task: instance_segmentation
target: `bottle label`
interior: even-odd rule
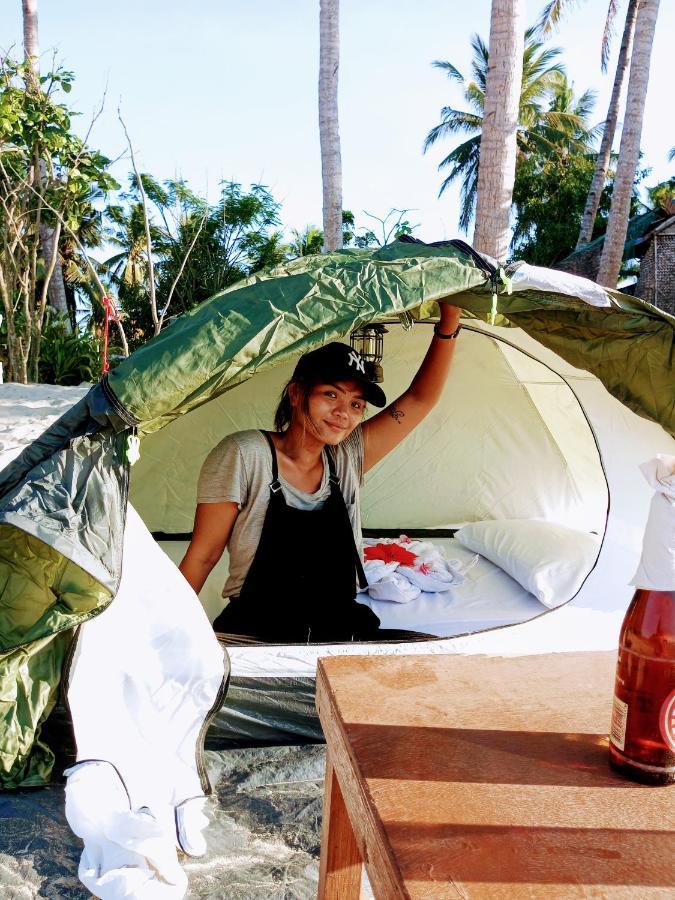
[[[660,731],[664,741],[671,751],[675,753],[675,689],[666,698],[662,706],[659,718]]]
[[[613,704],[610,737],[611,743],[621,751],[625,750],[625,744],[626,730],[628,711],[628,705],[615,695]]]

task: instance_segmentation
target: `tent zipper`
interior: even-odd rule
[[[127,425],[136,426],[140,423],[140,420],[128,411],[119,401],[109,383],[108,375],[106,373],[101,380],[100,384],[106,398],[113,408],[116,413]]]
[[[231,674],[231,669],[228,658],[228,673],[224,675],[213,704],[206,715],[200,729],[196,744],[196,764],[202,790],[205,795],[211,795],[212,789],[206,768],[204,744],[208,728],[223,704],[229,685]]]
[[[469,244],[460,239],[450,239],[447,243],[469,256],[475,262],[479,268],[485,272],[493,283],[498,277],[498,269],[490,263]]]
[[[494,266],[466,242],[460,239],[452,239],[434,242],[428,244],[420,240],[409,235],[402,235],[397,239],[403,243],[420,244],[431,247],[439,247],[451,246],[453,247],[472,259],[477,266],[486,274],[492,283],[499,277],[498,269]]]
[[[85,617],[75,624],[68,624],[51,632],[49,636],[52,637],[68,630],[76,630],[82,625],[104,612],[113,598],[113,596],[102,608],[98,608],[87,613]],[[0,657],[12,652],[26,648],[35,643],[38,638],[28,641],[8,647],[0,651]]]

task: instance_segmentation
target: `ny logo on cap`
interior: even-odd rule
[[[359,354],[352,350],[349,354],[348,363],[350,366],[354,365],[361,373],[365,375],[365,367],[363,358]]]

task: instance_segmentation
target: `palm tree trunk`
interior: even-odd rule
[[[508,249],[510,233],[509,227],[516,162],[516,141],[522,74],[524,35],[524,0],[492,0],[488,67],[480,148],[474,241],[477,249],[499,260],[505,260]]]
[[[649,79],[651,54],[660,0],[641,0],[638,8],[629,78],[627,99],[616,174],[614,181],[610,213],[597,278],[598,283],[612,287],[616,286],[622,259],[627,230],[633,185],[639,159],[642,124]]]
[[[38,88],[39,69],[38,4],[37,0],[22,0],[24,48],[25,62],[30,68],[34,84],[27,85],[27,89]],[[57,255],[56,263],[48,287],[49,304],[59,312],[68,315],[68,306],[61,262]],[[46,270],[48,269],[54,250],[54,229],[43,223],[40,227],[40,241]],[[48,177],[46,168],[42,162],[40,168],[40,177],[43,184]]]
[[[614,81],[600,148],[581,223],[576,249],[590,242],[602,192],[608,172],[612,146],[616,129],[620,99],[626,74],[629,64],[639,0],[629,0],[621,45],[619,53]]]
[[[341,160],[338,117],[339,23],[339,0],[320,0],[320,62],[319,85],[319,124],[322,170],[324,250],[330,251],[342,248],[342,183]]]
[[[34,73],[37,74],[39,70],[39,51],[38,28],[37,0],[22,0],[23,26],[24,50],[26,63],[30,65]]]

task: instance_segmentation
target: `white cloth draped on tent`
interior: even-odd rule
[[[86,887],[103,900],[131,897],[147,900],[182,898],[188,881],[178,861],[177,849],[197,857],[205,852],[204,773],[200,758],[205,720],[221,698],[229,665],[198,599],[174,565],[157,546],[135,510],[129,505],[125,532],[123,570],[119,591],[109,608],[80,628],[68,680],[67,695],[73,720],[78,762],[68,772],[65,813],[72,828],[85,843],[78,874]]]

